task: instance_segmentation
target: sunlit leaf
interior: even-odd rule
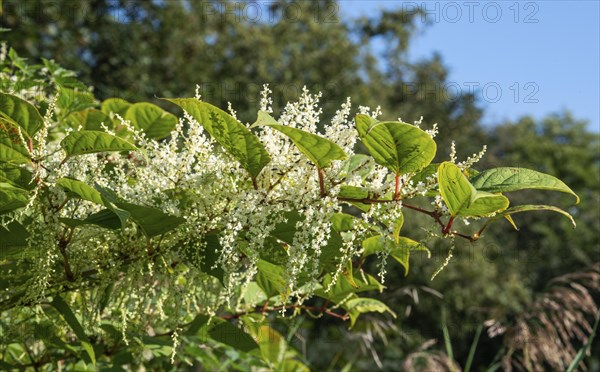
[[[576,199],[576,205],[580,200],[578,195],[563,182],[556,177],[533,170],[524,168],[504,167],[487,170],[481,173],[472,180],[473,186],[479,190],[491,192],[507,192],[525,189],[537,189],[557,191],[573,195]]]
[[[258,139],[252,132],[237,120],[223,110],[194,98],[178,98],[174,99],[166,99],[182,108],[203,126],[212,137],[231,154],[234,158],[238,160],[244,169],[248,171],[252,178],[256,178],[266,164],[270,163],[270,156]]]
[[[328,167],[333,160],[342,160],[346,158],[346,155],[342,149],[335,143],[323,137],[299,129],[281,125],[269,124],[268,126],[288,136],[301,152],[309,158],[317,167],[322,169]]]
[[[130,106],[125,115],[125,119],[130,121],[133,126],[138,129],[141,129],[148,137],[159,140],[169,136],[171,132],[175,129],[178,120],[176,116],[155,105],[144,102],[136,103]]]
[[[99,131],[93,131],[83,130],[81,131],[71,133],[64,138],[61,142],[61,146],[68,156],[72,156],[86,154],[102,152],[123,151],[132,151],[137,149],[134,145],[125,140],[107,133]]]
[[[30,103],[16,96],[9,94],[0,92],[0,118],[12,124],[20,127],[24,136],[32,137],[43,125],[43,119],[38,110]]]
[[[378,122],[374,123],[373,119],[368,116],[363,114],[358,114],[355,120],[357,129],[362,142],[367,148],[377,163],[386,167],[398,175],[421,170],[431,163],[436,153],[436,144],[429,134],[413,125],[399,122]]]

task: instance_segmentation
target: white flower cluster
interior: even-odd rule
[[[36,193],[30,206],[16,218],[22,220],[37,214],[44,216],[34,224],[29,249],[44,258],[38,264],[37,276],[30,280],[28,294],[31,298],[43,295],[49,284],[64,279],[65,271],[57,269],[59,262],[78,275],[91,273],[101,281],[116,283],[112,296],[121,299],[118,311],[122,319],[123,335],[135,314],[153,315],[166,320],[165,311],[213,313],[224,305],[233,310],[253,308],[261,297],[243,293],[254,285],[261,261],[275,259],[282,268],[287,293],[279,301],[303,301],[319,288],[317,278],[321,275],[320,258],[333,233],[331,217],[343,209],[338,199],[344,162],[336,161],[322,172],[328,192],[323,197],[316,168],[285,135],[265,126],[257,135],[272,159],[256,179],[257,188],[253,185],[246,171],[207,134],[202,125],[185,112],[168,139],[159,142],[148,137],[118,115],[114,115],[139,148],[128,156],[97,154],[68,157],[48,135],[55,110],[56,97],[51,101],[44,120],[45,125],[36,138],[32,156],[41,160],[34,176],[37,189],[43,185],[48,192]],[[104,208],[82,199],[68,198],[58,181],[64,176],[110,189],[129,203],[158,209],[167,214],[185,218],[185,222],[167,235],[147,239],[136,224],[130,221],[119,231],[92,225],[69,228],[58,221],[83,220]],[[288,103],[277,120],[280,124],[318,134],[338,144],[349,158],[353,156],[357,138],[350,99],[344,102],[322,134],[317,132],[321,114],[319,106],[320,94],[311,94],[305,87],[298,101]],[[330,290],[347,263],[361,254],[361,243],[376,220],[393,231],[402,214],[402,201],[393,203],[377,204],[359,217],[353,229],[343,233],[337,269],[331,272]],[[386,167],[371,163],[367,177],[353,170],[343,176],[345,184],[367,188],[372,195],[382,196],[394,190],[394,176]],[[425,194],[436,187],[436,174],[415,184],[407,174],[401,178],[400,195],[402,199]],[[293,211],[295,215],[293,239],[289,241],[273,240],[272,234],[277,225],[288,223]],[[269,87],[265,86],[261,95],[260,110],[273,112]],[[357,111],[376,117],[382,115],[379,107],[374,110],[360,106]],[[388,252],[382,252],[380,274],[382,281]],[[125,262],[131,275],[124,278],[119,275]],[[269,258],[269,249],[275,242],[280,251]],[[478,160],[482,154],[468,159],[464,164],[468,166]],[[444,211],[443,203],[436,199],[436,210]],[[432,137],[438,132],[435,124],[428,132]]]

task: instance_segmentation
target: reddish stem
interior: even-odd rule
[[[394,200],[398,201],[400,198],[401,197],[400,192],[400,174],[396,174],[395,179],[395,187]]]
[[[318,176],[319,180],[320,194],[321,198],[323,198],[327,195],[326,194],[324,179],[324,174],[322,169],[320,168],[318,168]]]

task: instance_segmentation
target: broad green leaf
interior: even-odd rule
[[[454,164],[450,162],[443,162],[438,168],[438,182],[441,195],[449,210],[452,216],[456,216],[461,210],[469,206],[477,191],[474,187],[463,174],[459,168]]]
[[[95,365],[95,353],[93,348],[89,342],[89,340],[81,324],[67,303],[59,296],[55,295],[53,300],[51,304],[61,315],[65,321],[71,328],[86,351],[89,358],[88,364],[90,362]]]
[[[427,179],[428,178],[436,174],[437,170],[438,172],[439,163],[432,163],[427,166],[421,170],[417,172],[411,177],[411,181],[416,185],[420,182],[424,182],[425,183]]]
[[[351,327],[355,326],[356,321],[360,314],[372,312],[384,313],[388,312],[396,319],[396,314],[386,305],[382,302],[378,300],[370,298],[362,298],[360,297],[351,299],[344,303],[343,307],[348,311],[350,316],[351,322]]]
[[[430,258],[431,253],[424,245],[411,239],[404,237],[400,237],[396,240],[388,239],[379,235],[378,235],[365,239],[362,243],[364,257],[380,252],[388,251],[391,256],[404,268],[405,276],[408,274],[410,253],[414,251],[425,251]]]
[[[221,253],[222,249],[221,245],[219,241],[218,236],[213,234],[214,235],[207,235],[203,238],[204,246],[204,252],[201,253],[202,259],[201,263],[200,268],[203,272],[208,274],[218,279],[222,284],[224,281],[224,271],[221,266],[216,263]]]
[[[438,167],[438,181],[441,195],[453,217],[458,215],[465,216],[484,216],[495,212],[499,212],[506,209],[509,204],[509,200],[502,195],[476,190],[456,164],[445,162]]]
[[[62,178],[56,183],[60,186],[67,191],[73,194],[82,199],[101,205],[103,204],[101,193],[96,190],[92,187],[85,183],[81,181],[70,178]]]
[[[372,173],[374,166],[373,157],[363,154],[355,154],[348,158],[343,164],[340,170],[340,177],[347,177],[353,174],[359,175],[363,180]]]
[[[34,187],[32,180],[32,173],[28,170],[26,168],[7,163],[0,162],[0,182],[8,183],[16,187],[29,190],[33,189]]]
[[[73,128],[79,128],[80,125],[84,130],[102,130],[102,123],[108,128],[113,128],[113,122],[111,118],[106,114],[100,110],[92,109],[84,109],[86,110],[77,111],[72,113],[65,119],[69,126]]]
[[[186,221],[184,218],[170,215],[165,213],[158,209],[124,202],[114,202],[115,206],[130,213],[131,219],[138,224],[147,237],[152,237],[166,233],[174,229]]]
[[[0,117],[12,124],[20,127],[24,136],[27,137],[32,137],[43,125],[43,119],[38,110],[30,103],[16,96],[0,92]]]
[[[134,145],[120,138],[104,132],[98,131],[94,131],[82,130],[82,131],[70,133],[61,142],[61,146],[68,156],[71,156],[94,153],[113,151],[132,151],[137,149]]]
[[[14,186],[8,183],[0,182],[0,214],[11,211],[16,209],[21,208],[27,205],[29,199],[29,195],[28,191]]]
[[[269,298],[286,292],[286,282],[284,278],[285,272],[284,268],[281,266],[273,264],[265,260],[259,259],[257,265],[258,272],[256,276],[256,281],[259,286]]]
[[[122,222],[121,218],[114,212],[109,209],[105,209],[90,215],[84,220],[67,218],[59,218],[59,221],[70,227],[78,227],[84,225],[96,225],[108,229],[115,230],[123,227],[124,222]],[[127,219],[129,215],[127,211],[127,215]]]
[[[223,322],[218,324],[209,330],[209,334],[212,339],[244,352],[249,352],[259,348],[258,344],[254,340],[250,335],[228,322]]]
[[[368,274],[364,275],[365,280],[361,277],[354,277],[350,281],[346,275],[339,275],[335,283],[329,292],[326,291],[333,279],[330,274],[326,274],[322,282],[323,288],[320,288],[315,291],[315,295],[327,299],[334,303],[337,303],[347,298],[350,294],[374,290],[382,291],[384,288],[375,278]]]
[[[138,129],[141,129],[148,137],[159,140],[169,136],[171,132],[175,129],[178,120],[176,116],[151,103],[142,102],[131,105],[127,111],[125,117],[126,120],[130,120],[133,126]]]
[[[355,120],[357,130],[362,141],[369,151],[377,163],[386,167],[398,175],[421,170],[431,163],[436,153],[436,144],[432,138],[424,131],[410,124],[398,122],[380,122],[374,123],[372,118],[366,115],[358,114]]]
[[[233,157],[239,161],[243,168],[247,170],[252,178],[256,178],[266,164],[270,163],[270,156],[258,139],[249,129],[223,110],[194,98],[178,98],[176,99],[166,99],[182,108],[202,125],[213,138],[230,153]]]
[[[356,223],[357,219],[356,217],[346,213],[335,213],[331,218],[332,225],[333,229],[339,232],[344,232],[353,229]]]
[[[464,208],[459,211],[458,215],[463,216],[485,216],[495,212],[499,212],[505,210],[509,205],[509,200],[505,196],[497,194],[493,194],[481,191],[478,191],[469,206]]]
[[[4,119],[0,119],[0,162],[16,164],[25,164],[31,162],[31,155],[22,142],[16,130],[5,122]]]
[[[27,245],[27,239],[30,234],[22,224],[17,221],[14,221],[8,224],[0,226],[0,247],[25,246]]]
[[[572,216],[567,212],[557,207],[546,205],[517,205],[519,206],[514,206],[500,213],[489,220],[486,224],[503,217],[510,217],[510,215],[517,213],[532,211],[550,211],[555,212],[561,214],[570,220],[574,228],[576,227],[576,223]]]
[[[60,111],[60,117],[65,118],[74,112],[83,110],[97,106],[94,96],[89,91],[72,89],[65,87],[60,87],[59,92],[59,96],[57,102],[57,106]]]
[[[301,152],[309,158],[318,168],[322,169],[328,167],[333,160],[342,160],[346,158],[346,155],[342,149],[335,143],[325,138],[299,129],[281,125],[271,124],[268,126],[288,136]]]
[[[125,118],[126,113],[129,108],[132,104],[125,100],[118,98],[108,98],[102,102],[101,107],[101,111],[108,115],[113,114],[117,114],[124,118]]]
[[[472,180],[474,187],[479,190],[491,192],[507,192],[525,189],[540,189],[557,191],[573,195],[576,199],[576,205],[580,200],[578,195],[563,182],[557,178],[537,171],[524,168],[502,167],[487,170],[481,173]]]

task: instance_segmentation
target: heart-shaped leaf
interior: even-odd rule
[[[397,175],[418,171],[430,164],[434,157],[436,152],[436,144],[431,137],[424,131],[411,124],[399,122],[377,122],[368,116],[363,114],[358,114],[355,120],[357,130],[362,141],[378,164],[382,165],[393,171]]]

